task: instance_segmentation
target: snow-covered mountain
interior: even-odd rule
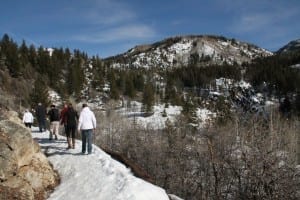
[[[296,39],[298,40],[294,40],[290,42],[286,45],[279,49],[276,53],[287,53],[295,51],[299,51],[300,49],[300,39]]]
[[[202,66],[213,64],[217,64],[217,65],[226,63],[229,64],[248,62],[257,57],[263,57],[272,55],[272,53],[266,50],[249,43],[239,41],[235,39],[229,39],[221,36],[201,35],[196,36],[181,36],[169,38],[153,44],[137,46],[127,51],[126,53],[105,59],[106,61],[110,61],[113,67],[117,67],[152,68],[152,67],[165,68],[183,66],[190,64],[196,64]]]

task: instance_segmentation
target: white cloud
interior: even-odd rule
[[[137,17],[135,12],[127,5],[119,2],[104,0],[101,1],[95,1],[93,5],[87,10],[89,12],[85,12],[81,14],[84,16],[88,23],[96,24],[113,25],[119,23],[125,22],[131,20],[135,20]]]
[[[244,8],[240,8],[237,14],[236,20],[234,20],[231,29],[235,32],[239,33],[254,32],[266,32],[273,33],[274,29],[278,30],[283,27],[292,20],[300,14],[298,8],[294,8],[289,6],[283,7],[276,5],[269,5],[267,10],[263,9],[258,6],[259,9],[255,9],[253,8],[248,10]]]
[[[177,20],[173,20],[171,23],[171,25],[176,26],[177,26],[181,25],[185,23],[185,20],[181,19],[175,19]]]
[[[130,5],[119,1],[111,0],[87,0],[80,3],[71,4],[60,9],[55,11],[55,15],[56,19],[58,19],[63,22],[64,20],[69,21],[71,20],[73,24],[79,23],[85,25],[114,25],[138,19],[137,14],[136,16],[136,11],[131,8]],[[54,15],[50,15],[53,17]]]
[[[132,24],[128,25],[123,25],[119,27],[109,28],[111,29],[106,29],[102,31],[74,36],[73,39],[76,40],[83,42],[100,43],[104,43],[121,41],[135,39],[135,40],[140,39],[145,39],[154,37],[156,34],[155,30],[150,27],[146,25],[140,24]]]
[[[90,22],[95,24],[112,25],[119,23],[125,22],[129,20],[133,20],[135,18],[135,14],[134,13],[127,10],[123,10],[121,11],[120,11],[112,13],[105,15],[104,15],[100,13],[93,13],[89,15],[89,18],[92,19]]]
[[[156,35],[156,31],[150,26],[139,22],[139,18],[136,12],[130,5],[120,1],[102,0],[88,0],[84,8],[76,8],[78,11],[78,17],[80,20],[84,20],[84,25],[89,28],[83,28],[75,35],[70,39],[81,42],[94,43],[124,42],[130,42],[127,40],[138,40],[152,38]]]
[[[270,15],[262,13],[257,13],[253,14],[248,14],[240,17],[238,21],[233,25],[233,30],[236,32],[245,32],[261,30],[262,29],[271,23],[273,23],[273,19],[272,15]]]

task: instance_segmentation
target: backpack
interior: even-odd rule
[[[59,116],[59,112],[58,109],[54,108],[53,110],[52,108],[49,114],[51,115],[49,115],[51,123],[53,121],[59,121],[60,120]]]
[[[66,113],[65,116],[66,114],[67,124],[70,125],[76,125],[76,121],[78,120],[78,115],[76,111],[72,108],[72,109],[69,108]]]

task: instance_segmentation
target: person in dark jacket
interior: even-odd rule
[[[66,103],[64,103],[64,106],[60,113],[60,125],[64,125],[64,132],[66,135],[67,131],[67,123],[66,119],[67,121],[66,115],[65,117],[68,108],[68,104]]]
[[[75,135],[77,127],[78,115],[77,111],[74,109],[71,103],[69,103],[68,106],[68,108],[65,114],[67,130],[66,133],[68,145],[67,149],[73,148],[74,150],[75,146]]]
[[[38,106],[36,108],[35,113],[39,127],[39,130],[41,133],[44,129],[45,132],[46,128],[46,112],[47,114],[46,108],[41,104],[43,103],[38,103]]]
[[[49,110],[47,114],[49,118],[50,122],[50,134],[49,138],[51,141],[54,134],[56,140],[58,139],[59,127],[59,120],[60,122],[59,116],[59,112],[55,105],[51,105],[51,109]]]

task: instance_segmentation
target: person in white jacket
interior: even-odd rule
[[[26,109],[24,114],[23,115],[23,120],[22,120],[26,127],[27,127],[31,128],[31,126],[33,123],[34,118],[31,112],[27,109]]]
[[[78,124],[78,129],[79,133],[81,130],[82,138],[82,154],[85,154],[86,152],[86,143],[88,143],[88,148],[87,146],[88,154],[91,154],[92,152],[92,142],[93,132],[95,131],[96,127],[96,119],[94,114],[90,109],[87,104],[84,103],[82,106],[83,109],[82,110],[79,117]]]

